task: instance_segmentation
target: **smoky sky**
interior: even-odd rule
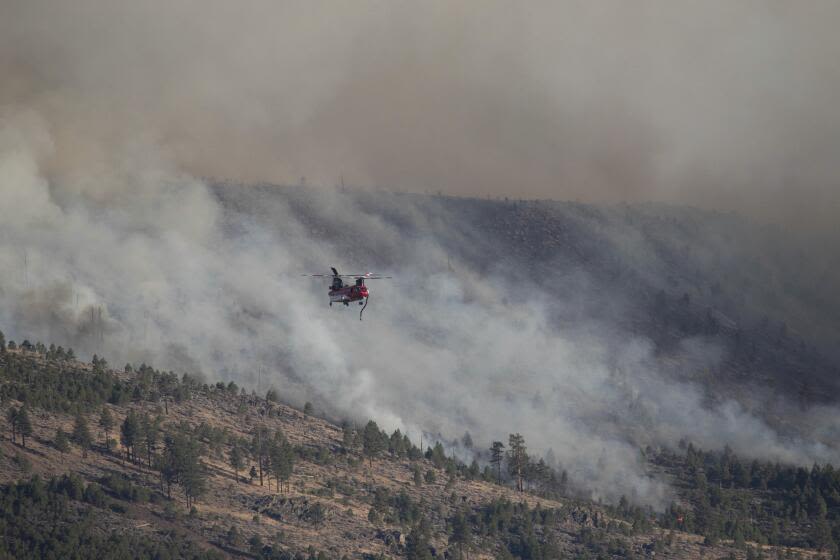
[[[250,187],[221,204],[207,178],[227,178],[242,184],[262,182],[359,185],[458,195],[703,204],[791,224],[830,228],[837,213],[838,46],[833,27],[840,9],[836,3],[740,2],[345,2],[16,2],[0,0],[0,324],[8,337],[71,345],[85,358],[99,351],[115,364],[143,362],[261,388],[273,383],[291,403],[313,400],[319,409],[341,416],[452,440],[470,429],[480,446],[519,430],[536,454],[551,453],[593,495],[610,499],[627,492],[657,506],[668,502],[668,484],[650,478],[638,460],[638,445],[674,445],[685,436],[706,447],[730,443],[746,455],[803,464],[837,460],[836,409],[829,407],[805,411],[807,429],[795,436],[781,435],[756,412],[732,399],[707,407],[701,388],[661,374],[652,342],[600,317],[582,317],[574,329],[557,330],[551,313],[592,300],[621,312],[631,294],[599,294],[580,269],[557,270],[558,291],[525,290],[510,304],[505,281],[449,259],[452,238],[469,250],[471,234],[428,214],[410,197],[377,215],[359,198],[312,188],[319,219],[309,224],[282,200]],[[302,273],[367,266],[312,232],[330,226],[360,245],[403,256],[400,285],[378,285],[361,342],[343,334],[359,323],[354,310],[339,316],[326,306],[323,286],[290,282]],[[661,270],[636,231],[608,224],[627,257],[653,277]],[[720,362],[724,350],[703,339],[682,342],[709,364]],[[413,223],[421,235],[408,236],[385,215]],[[407,290],[425,290],[423,302],[400,297]]]
[[[831,228],[838,213],[837,150],[840,140],[840,116],[835,105],[840,92],[840,45],[833,27],[840,13],[837,2],[727,1],[557,2],[318,2],[252,1],[110,2],[87,0],[68,2],[0,2],[0,106],[34,109],[47,122],[54,144],[45,163],[53,176],[78,177],[80,170],[108,169],[114,146],[145,140],[160,146],[175,167],[196,176],[293,183],[305,176],[309,183],[374,185],[399,190],[467,195],[617,201],[657,200],[732,209],[767,220]]]

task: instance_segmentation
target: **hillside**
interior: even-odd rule
[[[220,201],[227,235],[250,240],[254,228],[269,231],[273,241],[296,255],[292,265],[310,273],[325,270],[328,264],[394,273],[394,285],[376,283],[366,331],[371,337],[389,339],[378,350],[411,347],[426,368],[448,371],[447,384],[471,371],[496,383],[486,389],[480,382],[456,388],[462,403],[477,389],[492,402],[499,394],[499,414],[488,419],[479,406],[466,409],[467,429],[487,439],[481,428],[505,412],[502,394],[517,401],[546,403],[539,422],[515,430],[537,431],[563,409],[579,421],[574,427],[560,426],[555,431],[579,430],[579,425],[635,446],[674,444],[683,436],[709,447],[734,446],[754,458],[774,460],[799,455],[802,464],[837,460],[838,434],[825,428],[840,395],[840,369],[837,284],[840,279],[840,262],[823,241],[748,221],[735,214],[653,204],[604,206],[545,200],[490,200],[364,190],[216,184],[213,191]],[[427,411],[405,402],[400,387],[382,397],[390,413],[450,439],[459,436],[456,428],[438,418],[451,402]],[[372,368],[387,380],[402,363],[399,358],[376,360],[350,346],[342,351],[350,367]],[[748,416],[735,422],[745,425],[762,424],[770,434],[753,434],[718,426],[733,408]],[[575,353],[537,351],[536,363],[523,365],[518,348],[560,347],[573,344]],[[308,359],[299,367],[282,356],[284,375],[309,386]],[[331,412],[337,399],[318,386],[297,401],[311,400]],[[416,381],[416,373],[407,369],[395,376],[412,387],[407,391],[432,398],[435,393]],[[783,442],[804,440],[804,446],[780,443],[781,453],[752,443],[769,438]],[[487,348],[501,340],[508,353],[491,361]],[[319,285],[287,280],[288,288],[309,293]],[[533,383],[509,375],[521,368],[534,372]],[[384,337],[376,322],[386,323],[397,340]],[[545,436],[538,442],[543,451],[558,445]],[[664,411],[689,394],[692,404]],[[564,372],[562,363],[579,363],[579,371]],[[458,356],[436,356],[440,347]],[[587,401],[599,402],[601,408],[593,413]],[[800,453],[805,446],[827,452]],[[464,340],[461,353],[452,340]]]
[[[775,227],[747,221],[737,214],[655,204],[608,206],[546,200],[498,200],[395,193],[384,191],[216,184],[214,191],[225,211],[225,222],[234,236],[243,223],[254,223],[276,232],[278,240],[293,245],[298,235],[336,255],[339,261],[399,274],[402,289],[423,291],[424,276],[447,272],[518,292],[507,296],[512,304],[525,302],[533,295],[549,294],[547,305],[557,328],[574,328],[582,322],[602,321],[618,332],[629,332],[651,338],[661,358],[680,361],[670,374],[698,373],[696,358],[679,345],[692,336],[708,338],[723,348],[724,360],[714,365],[716,380],[708,389],[717,394],[741,393],[746,383],[756,383],[780,396],[798,395],[808,402],[832,402],[837,398],[840,361],[838,352],[840,300],[834,287],[840,280],[840,258],[825,251],[827,239],[812,239]],[[423,251],[428,244],[438,249],[431,257]]]
[[[94,547],[98,539],[125,539],[105,557],[139,557],[146,544],[167,545],[169,557],[212,556],[254,558],[318,557],[333,558],[397,558],[460,557],[478,558],[643,557],[678,558],[779,557],[808,557],[814,554],[804,549],[746,545],[742,535],[731,541],[682,532],[677,524],[698,530],[689,500],[689,512],[652,512],[625,502],[613,508],[572,497],[573,490],[529,474],[526,492],[516,492],[507,473],[499,486],[493,469],[468,466],[430,447],[423,457],[413,441],[367,429],[342,428],[317,417],[274,401],[283,389],[271,390],[267,400],[226,384],[206,385],[198,379],[155,370],[145,365],[114,372],[98,356],[92,365],[67,359],[65,350],[38,345],[27,351],[15,348],[0,354],[0,392],[4,417],[25,405],[31,427],[24,448],[21,424],[12,443],[10,424],[1,443],[0,472],[4,510],[0,529],[7,538],[0,557],[37,557],[66,539],[71,520],[83,519],[81,543]],[[270,477],[248,472],[256,463],[257,435],[290,444],[292,471]],[[190,480],[187,469],[173,476],[165,460],[181,440],[196,445],[198,478]],[[41,553],[26,549],[25,531],[14,527],[27,514],[29,531],[42,536]],[[804,533],[808,515],[786,524],[788,540]],[[672,468],[682,455],[664,455],[651,462],[651,468]],[[109,447],[100,424],[104,409],[112,416]],[[237,481],[230,458],[236,447],[244,457]],[[142,427],[127,438],[124,422],[131,414]],[[46,498],[44,517],[30,515]],[[832,495],[828,515],[833,516],[839,504]],[[32,478],[32,484],[14,487],[8,485]],[[69,435],[69,443],[58,435],[59,429]],[[287,485],[278,492],[277,476]],[[185,507],[190,491],[195,505]],[[85,420],[90,435],[78,427]],[[11,506],[7,496],[19,496]]]
[[[821,244],[727,214],[664,205],[589,205],[569,202],[465,198],[363,190],[173,182],[162,187],[184,204],[149,204],[133,219],[107,200],[65,208],[63,226],[86,225],[75,235],[31,235],[28,227],[16,227],[4,249],[6,266],[0,292],[0,321],[8,338],[50,341],[72,346],[86,362],[97,352],[115,363],[146,363],[264,392],[271,383],[283,387],[283,400],[300,408],[308,401],[327,419],[363,423],[372,418],[385,428],[441,441],[448,454],[463,454],[459,441],[467,431],[482,450],[511,433],[523,433],[531,453],[568,477],[588,497],[616,504],[623,493],[659,509],[667,507],[673,493],[667,480],[651,479],[636,459],[638,448],[676,447],[684,438],[707,450],[728,446],[749,459],[781,461],[799,466],[840,462],[840,431],[832,428],[838,392],[837,259]],[[370,282],[371,301],[361,322],[358,307],[328,306],[326,282],[301,275],[328,272],[331,265],[346,273],[378,271],[394,278]]]

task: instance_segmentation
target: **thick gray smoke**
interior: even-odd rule
[[[324,224],[364,233],[359,243],[376,243],[383,254],[400,253],[410,265],[400,270],[397,285],[377,285],[363,330],[353,312],[327,308],[323,285],[313,286],[297,277],[299,271],[324,269],[323,263],[343,263],[347,255],[335,254],[333,245],[313,241],[311,224],[299,222],[279,197],[257,201],[265,217],[226,211],[206,185],[173,169],[151,144],[132,143],[114,154],[117,166],[105,177],[78,177],[75,182],[47,181],[40,163],[54,146],[45,122],[33,113],[5,114],[0,135],[0,196],[9,203],[2,205],[0,320],[10,335],[70,344],[86,355],[98,350],[116,363],[146,360],[161,366],[201,372],[210,379],[234,379],[251,387],[275,385],[294,403],[309,399],[333,414],[360,419],[374,417],[386,428],[401,428],[419,439],[421,431],[453,438],[469,430],[481,445],[515,431],[526,434],[533,452],[551,451],[566,469],[596,495],[611,498],[627,492],[656,505],[667,499],[667,487],[647,477],[638,457],[640,444],[675,444],[683,436],[709,447],[729,443],[746,455],[806,463],[837,458],[833,448],[803,440],[785,440],[733,401],[709,410],[697,388],[659,375],[650,342],[597,321],[580,321],[573,330],[559,331],[548,316],[551,310],[605,294],[587,293],[585,278],[576,280],[577,292],[547,293],[525,285],[520,290],[457,265],[449,271],[446,250],[434,241],[444,224],[429,224],[428,238],[408,238],[348,198],[326,192],[314,199]],[[687,340],[698,347],[700,359],[716,362],[721,352]],[[399,210],[411,218],[413,201],[407,197]],[[257,194],[243,187],[242,202]],[[93,196],[85,188],[87,180],[98,187]],[[622,309],[621,295],[614,295],[614,308]],[[823,441],[832,441],[836,434],[819,434]]]
[[[525,7],[505,2],[376,2],[329,3],[255,0],[243,5],[220,1],[140,2],[85,0],[69,3],[2,0],[0,4],[0,104],[36,108],[48,122],[56,147],[48,173],[108,172],[112,143],[140,137],[158,143],[177,168],[197,176],[290,183],[305,175],[312,183],[335,184],[342,173],[348,182],[421,192],[611,201],[652,199],[736,209],[759,217],[836,231],[840,190],[837,185],[840,75],[836,70],[840,47],[835,31],[840,5],[830,0],[795,3],[778,1],[624,2],[534,1]]]
[[[815,432],[801,439],[784,438],[734,401],[708,408],[699,389],[661,376],[649,341],[594,319],[560,331],[550,318],[553,310],[593,297],[580,277],[573,295],[512,287],[457,263],[449,272],[446,249],[435,238],[453,224],[428,223],[429,236],[414,239],[338,195],[321,196],[322,213],[338,226],[351,223],[382,251],[408,254],[397,283],[376,285],[368,319],[359,332],[356,315],[326,308],[323,287],[301,282],[298,273],[361,265],[313,238],[313,231],[281,202],[264,207],[271,220],[250,219],[224,208],[200,176],[332,182],[343,172],[349,181],[463,194],[707,201],[732,184],[738,193],[721,200],[738,207],[738,197],[762,193],[768,215],[778,216],[791,196],[787,180],[832,208],[837,124],[830,109],[838,78],[828,70],[838,54],[831,24],[836,5],[698,3],[682,10],[667,2],[596,8],[588,3],[530,4],[527,10],[508,4],[355,3],[318,8],[314,3],[101,3],[88,0],[74,3],[0,2],[0,324],[8,336],[71,345],[86,356],[99,351],[113,363],[144,361],[264,388],[272,384],[294,403],[308,399],[335,416],[373,417],[385,427],[454,438],[468,430],[480,445],[520,431],[534,452],[548,452],[596,495],[612,499],[624,492],[658,505],[668,498],[667,486],[648,477],[639,459],[639,445],[668,443],[687,437],[709,448],[728,443],[746,455],[805,463],[837,459],[834,433]],[[723,350],[689,340],[712,365]],[[618,294],[608,304],[620,312],[624,303]],[[414,217],[411,198],[399,211]]]

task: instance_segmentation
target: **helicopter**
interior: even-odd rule
[[[305,274],[302,276],[331,278],[331,283],[328,293],[330,307],[335,303],[342,303],[347,307],[353,302],[358,302],[358,305],[362,306],[359,317],[361,322],[364,310],[365,310],[368,304],[370,296],[370,292],[365,284],[365,280],[384,279],[391,279],[391,276],[382,276],[374,274],[370,272],[363,274],[349,274],[345,275],[339,274],[338,270],[334,267],[330,267],[333,275],[325,274]],[[354,278],[354,283],[346,283],[343,278]]]

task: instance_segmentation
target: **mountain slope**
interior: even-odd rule
[[[19,431],[16,445],[7,438],[0,442],[3,485],[38,474],[42,479],[70,475],[72,479],[51,483],[50,494],[71,500],[85,518],[99,519],[97,527],[111,527],[103,535],[132,535],[153,542],[174,542],[180,558],[203,550],[229,557],[275,557],[315,549],[327,558],[398,557],[423,558],[427,554],[467,554],[472,558],[553,558],[570,555],[643,556],[653,551],[665,558],[714,557],[744,552],[721,545],[702,545],[702,538],[659,527],[665,518],[650,523],[645,512],[625,505],[615,510],[569,497],[543,497],[494,484],[492,468],[482,475],[428,450],[428,458],[419,458],[417,449],[401,447],[366,458],[356,438],[365,438],[323,420],[290,407],[238,391],[234,386],[208,385],[186,375],[183,380],[144,366],[116,374],[99,357],[92,366],[57,357],[55,349],[40,352],[12,350],[0,355],[0,388],[4,414],[26,402],[32,429],[24,448]],[[270,435],[280,430],[294,447],[294,468],[286,490],[278,491],[277,479],[260,481],[246,473],[255,460],[249,452],[238,481],[229,460],[234,445],[246,449],[260,426]],[[181,433],[198,442],[207,483],[190,513],[184,506],[186,481],[178,480],[167,493],[158,464],[165,458],[171,438]],[[121,426],[130,414],[158,418],[161,432],[147,457],[138,434],[134,459]],[[59,428],[75,438],[80,417],[86,420],[92,435],[90,451],[77,442],[64,451],[56,440]],[[115,420],[108,435],[123,442],[108,449],[99,421],[106,408]],[[58,528],[73,518],[67,516],[51,522]],[[6,526],[14,520],[4,513]]]

